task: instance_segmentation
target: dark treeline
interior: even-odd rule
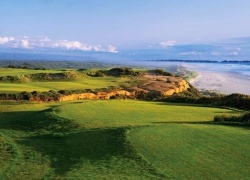
[[[161,101],[172,102],[187,103],[204,104],[214,106],[222,106],[240,109],[249,111],[250,109],[250,96],[241,94],[234,93],[236,94],[224,95],[213,97],[206,97],[202,96],[200,97],[177,95],[179,94],[162,98]]]
[[[42,70],[47,69],[72,69],[87,68],[85,69],[94,68],[104,68],[117,66],[112,64],[107,63],[95,62],[90,62],[72,61],[31,61],[25,60],[27,61],[9,60],[0,60],[0,67],[9,68],[13,68],[32,69]]]
[[[30,92],[25,91],[20,93],[1,93],[0,96],[0,100],[8,100],[21,101],[25,100],[44,101],[57,101],[61,94],[60,93],[56,91],[51,90],[47,92],[40,92],[36,91]]]

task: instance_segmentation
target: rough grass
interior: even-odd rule
[[[214,117],[214,122],[225,123],[237,123],[242,124],[242,123],[246,125],[250,125],[250,112],[248,112],[244,114],[235,115],[229,114],[224,114],[217,116]]]
[[[14,153],[15,153],[11,143],[7,140],[7,138],[1,135],[0,138],[0,150],[1,154],[0,159],[0,174],[8,168],[8,166],[13,158],[14,158]]]
[[[228,113],[237,113],[232,110],[184,105],[137,101],[81,101],[46,103],[0,102],[0,179],[166,179],[170,178],[180,179],[185,176],[191,179],[217,178],[228,179],[227,173],[231,173],[232,168],[242,168],[231,177],[244,179],[248,174],[245,166],[250,154],[245,150],[249,148],[249,131],[245,129],[215,125],[199,124],[212,121],[215,114]],[[183,121],[195,124],[175,124]],[[222,171],[214,175],[216,168]],[[232,157],[232,161],[221,156]],[[209,165],[203,169],[202,163]],[[195,152],[200,156],[194,158]],[[200,170],[206,170],[206,173],[201,173]],[[211,172],[212,176],[204,176]],[[244,153],[245,160],[241,159]],[[178,172],[187,173],[182,175]],[[168,167],[170,161],[172,166]],[[180,171],[178,164],[182,169]]]

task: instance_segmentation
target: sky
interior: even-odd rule
[[[32,49],[32,50],[41,48],[54,49],[59,48],[67,50],[75,50],[118,53],[124,50],[129,50],[163,48],[178,46],[183,48],[186,45],[191,45],[225,43],[228,39],[244,37],[248,38],[250,35],[250,0],[160,0],[128,0],[124,1],[120,0],[2,0],[0,3],[0,47]],[[179,54],[188,55],[199,55],[199,49],[192,49],[188,51],[179,52]],[[215,50],[208,53],[218,55],[224,52],[218,52]],[[239,50],[245,47],[231,47]],[[233,55],[234,50],[230,50],[229,54]],[[220,51],[223,50],[220,44]],[[240,53],[235,51],[235,55]]]

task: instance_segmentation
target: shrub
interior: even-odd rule
[[[242,115],[239,116],[235,115],[227,115],[223,114],[225,115],[215,116],[214,118],[214,122],[227,122],[242,123],[248,123],[249,125],[250,121],[250,112],[249,112],[247,113],[246,113]]]
[[[242,116],[242,121],[245,122],[250,123],[250,112],[247,113]]]
[[[9,94],[3,93],[1,94],[0,95],[0,100],[17,100],[17,95],[15,94]]]
[[[108,75],[117,76],[123,76],[128,75],[137,76],[141,74],[139,72],[135,72],[132,68],[122,67],[124,68],[114,68],[110,69],[107,73]]]
[[[105,76],[102,72],[98,71],[97,71],[94,76],[95,77],[104,77]]]
[[[58,93],[65,95],[69,95],[73,93],[69,90],[59,90]]]
[[[150,70],[151,73],[154,73],[165,76],[173,76],[173,74],[164,70],[165,69],[156,69],[154,70]]]
[[[29,100],[33,97],[32,93],[25,91],[20,93],[19,92],[18,99],[21,100]]]
[[[50,93],[54,94],[58,94],[58,92],[54,90],[49,90]]]

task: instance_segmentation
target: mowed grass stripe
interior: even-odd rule
[[[250,134],[249,130],[239,127],[229,127],[218,125],[190,124],[166,124],[168,125],[145,127],[138,128],[131,131],[127,134],[128,139],[137,152],[162,173],[171,178],[176,179],[249,179],[250,173],[249,169],[250,155],[249,151],[250,147],[249,138],[250,138]]]
[[[209,107],[201,107],[189,105],[174,104],[170,103],[154,102],[137,101],[129,100],[109,100],[107,101],[103,100],[95,101],[84,101],[75,103],[71,103],[66,105],[60,106],[54,109],[54,113],[59,116],[74,121],[79,124],[87,128],[115,127],[126,126],[132,126],[145,125],[165,123],[172,122],[204,122],[213,121],[213,117],[220,114],[225,113],[236,113],[236,111],[225,109]]]

